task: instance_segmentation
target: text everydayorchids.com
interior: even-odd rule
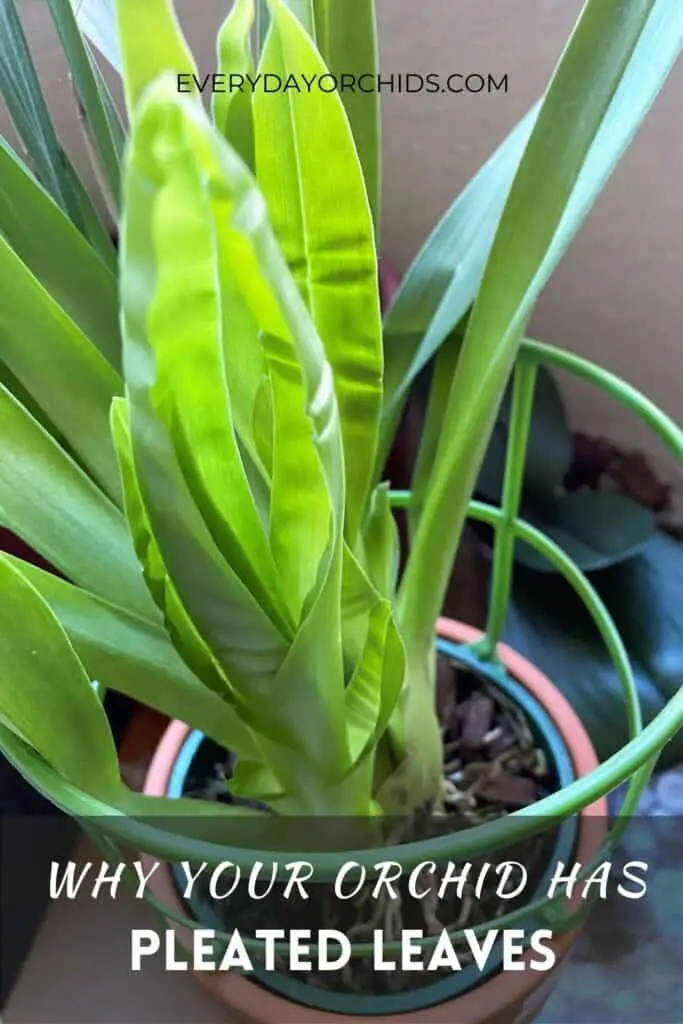
[[[291,92],[310,94],[317,92],[326,93],[338,93],[443,94],[488,94],[507,93],[509,89],[508,74],[472,73],[454,73],[443,76],[439,74],[400,73],[385,75],[373,74],[291,74],[284,76],[273,73],[254,74],[218,73],[201,75],[186,73],[176,75],[178,93],[225,94],[264,92],[268,94]]]

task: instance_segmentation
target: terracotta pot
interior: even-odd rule
[[[383,1015],[379,1020],[417,1024],[532,1024],[555,986],[558,973],[576,937],[576,933],[558,935],[553,942],[557,966],[549,972],[526,971],[499,973],[464,994],[434,1006],[408,1013]],[[233,1024],[353,1024],[368,1018],[320,1011],[291,1002],[269,991],[244,976],[215,972],[197,976],[228,1008],[225,1018]],[[598,761],[585,729],[566,699],[546,677],[521,655],[501,644],[500,655],[509,673],[546,711],[568,749],[577,776],[584,776],[597,767]],[[166,731],[150,766],[144,789],[148,795],[166,796],[174,765],[190,731],[182,722],[172,722]],[[607,829],[607,802],[603,797],[580,814],[575,860],[585,865],[598,855]],[[169,869],[153,874],[151,887],[156,899],[181,914],[186,914]],[[438,633],[444,639],[461,645],[479,639],[480,631],[447,619],[438,621]],[[188,945],[191,941],[188,929],[176,926],[180,944]]]

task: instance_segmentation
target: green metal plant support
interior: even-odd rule
[[[643,726],[642,714],[628,655],[610,614],[592,584],[560,548],[544,534],[518,517],[529,427],[538,367],[543,364],[563,369],[598,386],[649,425],[676,457],[683,460],[683,432],[657,406],[631,385],[581,357],[535,341],[524,340],[514,373],[514,391],[502,506],[498,508],[473,500],[469,517],[492,527],[495,532],[493,567],[486,632],[482,640],[462,648],[463,656],[489,674],[505,671],[497,655],[511,593],[515,541],[520,540],[534,547],[553,564],[578,594],[594,620],[619,676],[627,711],[630,742],[588,775],[530,806],[500,819],[456,834],[382,849],[382,858],[399,861],[408,869],[425,859],[464,862],[486,851],[488,855],[548,830],[555,822],[576,814],[630,779],[626,798],[599,855],[581,871],[582,880],[616,847],[627,827],[658,758],[661,748],[683,724],[683,688],[647,727]],[[168,860],[204,860],[213,866],[227,859],[244,869],[271,853],[183,839],[147,823],[139,823],[139,836],[146,850]],[[562,897],[539,899],[496,920],[496,927],[506,927],[522,919],[551,923],[556,932],[574,928],[587,910],[587,905],[568,914]],[[292,859],[306,859],[315,864],[318,880],[331,879],[345,861],[353,860],[370,869],[377,857],[376,849],[319,854],[287,852]],[[146,899],[168,922],[195,928],[198,922],[163,905],[148,893]],[[108,857],[118,856],[114,842],[97,831],[91,817],[85,829]],[[394,508],[408,508],[411,498],[410,491],[394,491],[391,497]],[[372,943],[354,943],[353,956],[372,955]],[[264,942],[244,938],[246,948],[258,952]],[[400,952],[400,941],[386,943],[387,952]],[[427,948],[435,944],[437,937],[426,937],[418,943]],[[228,933],[217,933],[217,945],[228,942]],[[484,934],[491,923],[481,924],[473,930]],[[286,941],[275,945],[279,952],[287,952]],[[108,822],[109,835],[116,833],[116,823]],[[463,931],[448,933],[455,942]]]

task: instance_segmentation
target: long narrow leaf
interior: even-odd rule
[[[70,220],[17,157],[5,141],[0,138],[0,230],[16,254],[55,301],[97,348],[115,370],[120,370],[121,346],[118,322],[118,301],[116,276],[102,262]]]
[[[13,566],[38,590],[62,626],[91,679],[96,680],[106,689],[122,693],[145,705],[201,731],[239,756],[256,759],[260,752],[249,731],[232,707],[206,687],[188,668],[171,643],[167,632],[160,626],[24,562],[6,556]]]
[[[501,215],[512,183],[537,116],[535,106],[519,123],[457,198],[425,243],[404,277],[385,319],[385,382],[380,467],[384,464],[395,426],[410,387],[444,341],[462,321],[475,300]]]
[[[659,91],[683,44],[683,9],[677,0],[621,0],[610,4],[589,0],[554,76],[512,188],[470,321],[451,394],[430,491],[403,583],[402,602],[403,623],[410,637],[425,645],[431,643],[431,628],[439,609],[466,510],[526,322],[545,283]]]
[[[108,494],[118,502],[120,491],[115,455],[109,431],[109,409],[113,396],[122,390],[121,378],[90,341],[31,273],[4,238],[0,236],[0,276],[4,284],[3,302],[0,306],[0,356],[68,442],[71,448]]]
[[[84,187],[73,165],[59,143],[40,84],[17,10],[15,0],[0,0],[0,94],[4,99],[11,119],[38,176],[55,200],[111,266],[115,259],[115,251],[94,204]]]
[[[156,619],[156,611],[147,591],[121,514],[92,482],[65,454],[51,438],[4,387],[0,387],[0,522],[14,532],[73,582],[107,599],[116,601],[147,618]]]
[[[344,0],[343,4],[335,0],[314,0],[317,41],[323,60],[334,76],[351,75],[356,79],[356,88],[343,90],[342,99],[350,122],[362,167],[378,240],[379,234],[381,191],[381,140],[380,93],[376,85],[379,65],[375,0]],[[366,88],[359,88],[359,81],[366,75]]]
[[[218,62],[219,72],[228,76],[252,74],[255,69],[251,46],[251,36],[255,15],[254,0],[236,0],[218,34]],[[229,89],[224,92],[217,91],[212,98],[212,112],[215,125],[250,168],[254,169],[254,135],[251,92],[247,91],[235,91]]]
[[[71,4],[62,0],[49,0],[50,11],[64,50],[76,92],[81,102],[88,127],[91,131],[101,166],[105,172],[109,195],[117,209],[120,196],[120,152],[104,102],[99,81],[86,45],[78,26]]]
[[[120,779],[116,749],[105,712],[92,688],[90,680],[59,623],[37,591],[8,560],[0,555],[0,595],[3,611],[0,621],[0,663],[3,667],[0,682],[0,722],[33,748],[69,782],[76,786],[87,786],[105,797],[119,789]]]
[[[198,74],[195,62],[184,38],[174,10],[172,0],[115,0],[118,33],[122,56],[123,76],[128,110],[131,115],[145,89],[163,73],[170,72],[193,75]],[[154,45],[150,47],[149,41],[154,39]]]
[[[382,357],[377,265],[372,223],[361,168],[341,100],[336,93],[314,92],[306,95],[292,90],[275,94],[258,93],[254,101],[258,180],[267,202],[275,231],[325,346],[333,371],[343,433],[347,494],[345,531],[351,544],[354,540],[367,499],[374,463],[381,406]],[[262,73],[319,75],[326,71],[311,39],[281,0],[271,0],[271,29],[261,61]]]

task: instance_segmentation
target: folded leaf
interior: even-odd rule
[[[0,722],[33,748],[70,783],[76,786],[86,786],[105,797],[118,789],[120,779],[116,749],[105,712],[91,686],[91,682],[59,623],[37,591],[8,560],[0,555],[0,595],[3,611],[0,621],[0,663],[4,666],[0,688]]]
[[[97,681],[107,690],[114,690],[203,732],[241,757],[257,758],[260,754],[250,732],[231,706],[208,689],[180,658],[167,633],[160,625],[141,618],[124,609],[18,559],[5,556],[10,563],[38,591],[62,626],[90,678]]]
[[[159,414],[164,407],[153,355],[161,341],[152,335],[168,326],[151,316],[157,300],[156,280],[160,265],[170,254],[158,248],[155,219],[159,189],[163,184],[165,170],[175,154],[186,151],[202,157],[220,143],[241,173],[248,173],[211,127],[198,103],[178,95],[173,79],[165,77],[149,89],[135,113],[126,179],[126,211],[123,224],[122,287],[124,358],[135,469],[144,506],[169,575],[191,620],[226,672],[234,686],[262,683],[277,671],[286,651],[284,637],[224,558],[204,520],[185,479],[170,436]],[[253,230],[253,219],[241,221],[238,201],[243,195],[235,188],[236,208],[225,231],[241,240],[240,225]],[[231,196],[231,181],[221,182],[226,200]]]
[[[174,8],[172,0],[145,0],[144,4],[136,0],[114,0],[127,106],[130,115],[146,88],[166,71],[193,76],[197,74],[195,62],[182,33]],[[194,88],[194,80],[190,78],[189,87]],[[149,45],[150,40],[154,40],[154,46]]]
[[[127,404],[123,399],[116,399],[112,407],[112,433],[116,446],[121,475],[125,512],[136,553],[143,570],[150,592],[162,614],[170,637],[187,664],[209,688],[223,699],[228,701],[230,694],[229,682],[187,613],[166,569],[146,512],[135,471]]]
[[[383,733],[395,709],[402,689],[405,666],[403,649],[400,638],[391,616],[391,604],[386,601],[379,601],[371,613],[367,638],[361,659],[346,689],[345,710],[351,756],[355,762],[366,752],[367,747],[375,743]]]
[[[112,600],[147,618],[156,619],[156,611],[146,588],[130,540],[124,518],[118,510],[4,387],[0,386],[0,522],[15,533],[72,581],[106,599]]]
[[[4,283],[3,301],[0,307],[0,357],[67,441],[72,450],[106,492],[117,502],[120,496],[117,467],[108,427],[109,409],[113,397],[123,386],[120,377],[90,341],[26,267],[4,238],[0,236],[0,276]]]
[[[325,347],[333,372],[342,428],[347,488],[345,536],[353,544],[366,503],[375,458],[381,401],[382,355],[377,261],[372,221],[361,166],[341,99],[336,92],[285,90],[274,93],[257,92],[254,101],[257,174],[280,243]],[[323,75],[327,70],[309,36],[281,0],[271,0],[271,29],[262,55],[260,72],[281,75]]]
[[[368,515],[364,530],[365,560],[370,578],[380,594],[385,598],[392,599],[398,577],[400,555],[398,529],[393,515],[390,497],[389,484],[385,483],[378,486],[372,494]]]
[[[236,0],[218,35],[218,71],[227,76],[230,83],[232,75],[246,75],[254,73],[254,62],[251,47],[251,34],[255,17],[254,0]],[[215,125],[249,167],[254,168],[254,136],[251,93],[247,91],[234,91],[229,89],[224,92],[217,91],[212,98],[212,112]]]
[[[294,621],[300,624],[306,603],[314,594],[326,551],[334,545],[334,516],[323,470],[312,440],[311,425],[305,411],[304,389],[300,370],[288,345],[277,345],[272,338],[266,345],[270,361],[273,417],[272,481],[270,525],[270,542]]]
[[[149,309],[147,336],[156,376],[150,397],[170,439],[192,498],[227,564],[283,634],[294,634],[293,620],[288,613],[282,584],[246,473],[233,418],[230,386],[242,384],[242,375],[235,381],[225,366],[250,364],[260,368],[264,363],[258,337],[250,321],[240,336],[239,324],[229,319],[239,300],[217,257],[227,260],[232,209],[231,200],[206,185],[206,160],[194,151],[187,136],[180,131],[158,167],[138,146],[138,168],[152,180],[156,174],[152,238],[155,254],[155,293]],[[224,280],[227,286],[227,303],[224,309]]]
[[[116,275],[102,261],[69,219],[12,151],[6,141],[0,138],[0,230],[13,250],[53,299],[97,348],[114,369],[120,370],[121,346],[118,319],[118,301]]]
[[[378,72],[378,49],[375,0],[347,0],[342,4],[332,0],[314,0],[317,44],[323,59],[333,76],[354,75],[357,88],[342,90],[341,97],[349,119],[362,167],[377,237],[379,232],[381,193],[380,94],[376,84]],[[365,90],[357,86],[362,76],[369,76],[364,79]]]

